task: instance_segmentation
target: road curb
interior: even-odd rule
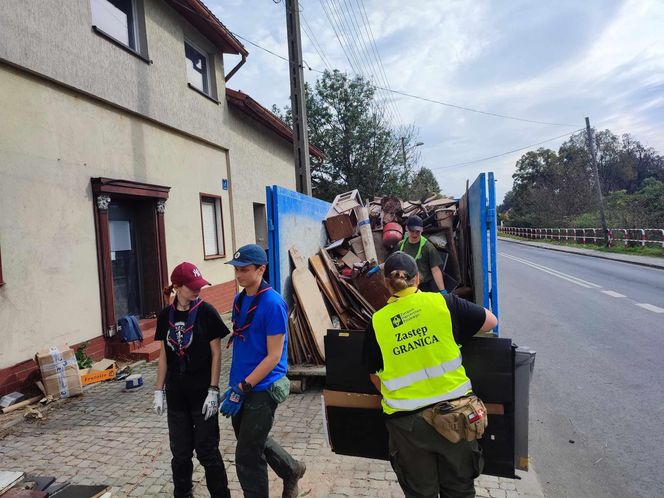
[[[664,270],[664,262],[660,264],[629,260],[623,259],[612,254],[612,255],[597,253],[591,253],[574,251],[562,247],[549,245],[544,243],[537,243],[512,239],[510,238],[498,237],[498,240],[534,247],[560,252],[608,260],[626,263],[655,269]]]

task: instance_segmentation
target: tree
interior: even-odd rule
[[[305,89],[310,142],[322,150],[326,157],[322,163],[312,164],[312,185],[314,196],[331,201],[339,193],[357,188],[365,198],[390,194],[402,196],[409,191],[412,174],[418,158],[418,154],[407,154],[407,160],[405,165],[402,156],[402,136],[406,149],[412,149],[417,135],[412,127],[397,131],[390,130],[374,98],[375,88],[362,77],[351,78],[337,70],[325,72],[312,89],[308,84]],[[273,111],[289,124],[292,123],[290,108],[286,108],[281,112],[273,106]]]
[[[433,194],[440,194],[440,187],[432,171],[428,168],[422,167],[415,174],[410,182],[410,186],[405,198],[412,200],[421,200]]]
[[[527,152],[516,162],[513,189],[506,194],[504,203],[499,208],[499,212],[504,213],[513,225],[549,227],[556,226],[599,226],[599,210],[595,189],[595,177],[591,174],[590,160],[584,132],[573,135],[559,147],[558,152],[548,149]],[[664,222],[663,204],[664,158],[626,134],[619,138],[607,129],[595,134],[599,179],[602,190],[606,197],[607,217],[610,225],[616,227],[661,226]]]

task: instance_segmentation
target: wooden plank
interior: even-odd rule
[[[320,255],[315,255],[309,258],[310,264],[317,279],[320,288],[334,309],[344,327],[348,327],[348,313],[341,304],[337,296],[328,272]]]

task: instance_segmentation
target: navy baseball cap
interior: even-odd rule
[[[263,248],[255,244],[249,244],[239,248],[231,261],[225,263],[238,267],[242,267],[250,265],[267,265],[267,254]]]
[[[418,273],[418,267],[415,259],[406,253],[401,251],[396,251],[387,258],[384,264],[384,275],[388,277],[394,271],[399,271],[397,270],[405,271],[409,279],[414,278]]]
[[[415,231],[416,230],[423,231],[423,221],[420,217],[416,215],[413,215],[408,217],[406,225],[407,225],[407,229]]]

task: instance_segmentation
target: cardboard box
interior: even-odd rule
[[[82,385],[87,385],[107,380],[113,379],[116,377],[117,369],[115,361],[110,359],[103,359],[98,362],[96,362],[89,368],[80,370],[81,381]]]
[[[330,217],[325,220],[324,221],[330,240],[335,241],[341,239],[345,239],[353,236],[357,221],[355,216],[352,214],[342,214]]]
[[[79,370],[74,351],[66,345],[54,346],[46,350],[37,353],[35,359],[39,367],[42,377],[42,381],[46,395],[64,398],[81,394],[82,392],[82,387]]]
[[[381,403],[381,396],[377,394],[370,394],[341,391],[335,391],[324,389],[323,394],[324,403],[326,407],[362,408],[369,409],[375,409],[382,410]]]

